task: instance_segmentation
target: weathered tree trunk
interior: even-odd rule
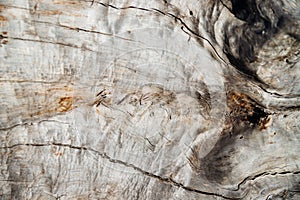
[[[299,57],[300,19],[300,4],[298,0],[185,0],[149,0],[145,1],[127,0],[97,1],[79,0],[0,0],[0,64],[1,68],[0,133],[1,152],[0,177],[0,199],[300,199],[300,133],[299,129],[300,83]]]

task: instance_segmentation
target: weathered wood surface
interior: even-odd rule
[[[252,0],[244,1],[233,0],[143,1],[33,0],[0,0],[0,64],[1,68],[0,133],[0,191],[1,199],[300,199],[300,153],[299,109],[300,75],[299,64],[300,10],[299,0],[273,1]]]

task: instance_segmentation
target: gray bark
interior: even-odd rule
[[[0,111],[0,199],[206,199],[300,199],[299,113],[300,99],[299,41],[300,35],[300,4],[298,0],[280,1],[249,0],[245,1],[231,0],[145,1],[127,0],[100,1],[78,0],[0,0],[0,61],[1,71],[0,84],[1,90]]]

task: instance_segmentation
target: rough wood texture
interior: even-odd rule
[[[0,0],[0,63],[1,67],[0,134],[0,191],[1,199],[210,199],[300,199],[300,133],[299,129],[300,83],[299,57],[300,19],[300,4],[298,0],[187,0],[149,0],[145,1],[129,0],[93,1],[79,0]]]

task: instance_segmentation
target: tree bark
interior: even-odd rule
[[[98,1],[80,0],[0,0],[0,58],[1,71],[0,84],[1,88],[0,113],[0,199],[206,199],[300,199],[300,156],[299,113],[300,99],[299,41],[300,35],[300,4],[298,0],[245,0],[190,0],[186,1],[154,0],[145,1],[127,0]]]

